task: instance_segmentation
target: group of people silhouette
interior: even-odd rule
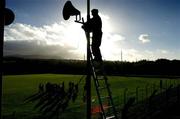
[[[70,99],[72,98],[73,103],[74,102],[77,96],[78,90],[78,84],[74,84],[73,82],[69,82],[69,87],[67,91],[65,89],[64,81],[63,83],[58,85],[59,84],[53,84],[49,82],[45,84],[46,85],[40,83],[39,86],[39,93],[45,93],[49,95],[49,97],[53,96],[57,96],[63,98],[68,97]]]

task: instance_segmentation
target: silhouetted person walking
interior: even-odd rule
[[[95,61],[101,62],[102,60],[101,51],[100,53],[100,48],[99,48],[101,44],[102,32],[102,21],[98,13],[98,9],[95,9],[91,10],[91,11],[93,18],[92,18],[81,27],[86,31],[92,32],[92,42],[91,47],[94,58],[94,62]]]

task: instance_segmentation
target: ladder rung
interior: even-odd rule
[[[97,88],[101,90],[102,89],[106,89],[108,87],[99,87]]]
[[[108,86],[110,86],[110,84],[106,84],[108,85],[101,87],[103,86],[99,87],[97,88],[99,89],[108,89]]]
[[[107,109],[114,107],[112,106],[106,106],[102,108]]]
[[[98,75],[97,80],[104,80],[105,79],[104,76],[99,76]]]
[[[113,116],[106,117],[106,119],[110,119],[115,118],[114,114]]]
[[[103,74],[101,70],[99,69],[95,69],[95,73],[98,74]]]
[[[101,99],[110,98],[110,96],[103,96],[105,97],[101,97]]]
[[[102,64],[101,62],[93,61],[92,62],[92,63],[95,69],[97,69],[101,70],[102,66],[101,68]]]
[[[91,61],[96,65],[101,65],[101,62],[95,61],[97,60],[92,59]]]

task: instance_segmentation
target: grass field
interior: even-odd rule
[[[79,81],[82,76],[80,75],[74,75],[52,74],[34,74],[32,75],[15,75],[3,76],[3,112],[2,112],[6,117],[11,115],[15,112],[15,117],[19,119],[32,119],[33,116],[38,116],[39,112],[33,108],[34,104],[28,103],[23,103],[24,99],[33,94],[37,92],[39,83],[44,83],[44,84],[48,82],[55,83],[60,83],[64,81],[67,86],[69,81],[76,83]],[[123,92],[125,88],[128,88],[129,93],[130,92],[135,92],[136,87],[138,86],[144,88],[147,84],[151,85],[152,84],[157,84],[158,86],[160,78],[155,78],[133,77],[127,77],[113,76],[109,76],[108,78],[110,83],[113,96],[117,97],[118,101],[121,102],[123,97]],[[83,86],[84,86],[85,80],[83,79],[80,84],[79,88],[80,90],[78,98],[76,102],[71,104],[69,107],[68,111],[65,112],[62,116],[66,119],[85,119],[85,105],[82,100]],[[94,84],[92,81],[92,93],[93,99],[97,100],[96,99],[96,94],[94,88]],[[176,83],[175,80],[171,79],[171,83]],[[163,80],[165,80],[169,82],[169,79],[164,78]]]

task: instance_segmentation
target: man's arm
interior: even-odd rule
[[[84,23],[82,26],[82,28],[86,31],[92,32],[92,19],[88,20],[90,21]]]

